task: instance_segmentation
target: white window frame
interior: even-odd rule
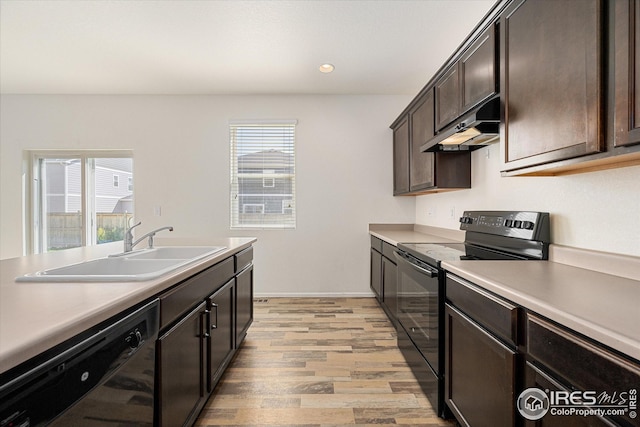
[[[246,203],[242,205],[242,207],[243,213],[247,213],[247,207],[255,207],[259,208],[259,212],[249,212],[252,213],[264,213],[265,207],[265,205],[263,204],[254,204]]]
[[[29,150],[25,152],[25,159],[29,158],[30,166],[27,172],[29,184],[25,186],[24,191],[25,220],[24,241],[25,254],[34,254],[47,252],[46,237],[46,220],[43,216],[44,197],[40,183],[40,160],[48,158],[59,158],[80,159],[81,167],[81,204],[82,208],[81,219],[83,230],[81,234],[81,246],[97,245],[97,239],[95,227],[96,219],[95,197],[87,197],[88,189],[94,187],[95,158],[133,158],[133,150],[62,150]]]
[[[230,229],[296,229],[295,188],[295,171],[296,120],[259,120],[241,121],[229,121],[230,147]],[[284,179],[287,184],[291,182],[291,194],[273,194],[263,189],[276,187],[275,179]],[[245,210],[242,206],[250,206],[260,204],[264,207],[261,216],[244,216]],[[250,167],[245,164],[246,169],[239,171],[239,160],[241,156],[264,153],[264,159],[258,157],[244,160],[252,162]],[[284,168],[280,166],[268,152],[272,150],[280,151],[285,159]],[[287,204],[293,206],[285,211],[284,204],[278,210],[277,198],[286,197]],[[251,202],[241,206],[241,201],[247,197],[252,197]],[[254,184],[243,184],[243,179],[250,180]],[[282,140],[277,140],[282,134]],[[260,178],[263,184],[260,188]],[[239,187],[245,185],[244,189]]]
[[[289,207],[290,203],[292,206],[293,204],[292,200],[288,199],[284,199],[286,200],[282,200],[282,212],[283,214],[288,213],[287,210],[292,211],[293,209],[293,207]]]
[[[266,188],[275,188],[275,178],[271,177],[263,177],[263,187]]]
[[[113,176],[113,181],[112,181],[114,189],[115,188],[119,188],[119,175],[115,174]]]

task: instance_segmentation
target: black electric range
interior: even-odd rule
[[[437,414],[445,417],[444,392],[444,342],[439,338],[444,336],[445,271],[441,268],[441,261],[469,260],[475,262],[486,260],[547,260],[550,236],[549,213],[513,211],[466,211],[460,221],[460,229],[465,231],[465,243],[398,243],[395,256],[398,268],[397,318],[398,322],[398,345]]]

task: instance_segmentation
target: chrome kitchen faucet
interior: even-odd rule
[[[133,241],[132,229],[138,226],[142,223],[141,221],[136,224],[132,226],[127,229],[124,238],[124,254],[132,251],[134,246],[135,246],[141,241],[146,238],[148,238],[148,248],[152,250],[154,243],[153,238],[157,232],[165,230],[173,231],[173,226],[167,226],[156,229],[145,234],[137,240]]]

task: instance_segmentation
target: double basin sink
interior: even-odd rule
[[[186,265],[214,254],[227,248],[222,246],[169,246],[141,250],[118,254],[66,266],[44,270],[18,277],[16,281],[43,282],[91,282],[142,281],[154,279]]]

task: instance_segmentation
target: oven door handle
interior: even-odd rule
[[[425,265],[426,266],[421,266],[412,261],[409,255],[395,250],[394,254],[397,260],[401,262],[405,263],[415,270],[422,274],[426,275],[431,278],[438,277],[438,270]]]

